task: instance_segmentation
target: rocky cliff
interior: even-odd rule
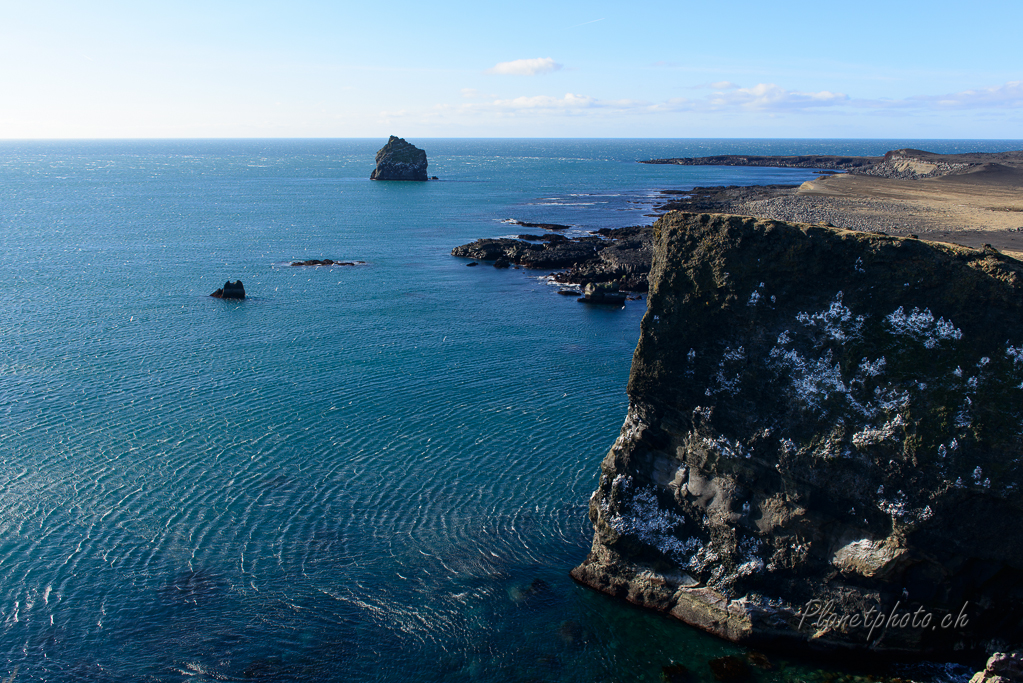
[[[620,435],[603,462],[599,485],[589,504],[595,532],[591,553],[571,574],[583,584],[658,610],[736,642],[889,653],[939,653],[1017,643],[1023,631],[1023,494],[1020,490],[1023,412],[1023,264],[996,252],[880,235],[730,216],[672,212],[657,222],[649,298],[629,381],[630,408]]]
[[[425,151],[416,147],[403,139],[392,135],[384,147],[379,150],[376,155],[376,167],[371,174],[370,179],[378,180],[428,181],[427,170],[428,163]]]

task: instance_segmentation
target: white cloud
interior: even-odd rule
[[[511,99],[495,100],[488,104],[492,107],[509,110],[516,109],[557,109],[561,110],[572,109],[592,108],[599,105],[599,101],[591,97],[577,95],[567,92],[564,97],[558,98],[547,96],[520,97]]]
[[[848,103],[850,98],[845,94],[826,91],[814,92],[802,92],[787,90],[775,84],[759,84],[751,88],[736,88],[728,92],[717,92],[708,100],[712,108],[732,108],[737,107],[756,110],[782,110],[803,109],[811,107],[832,106]]]
[[[522,59],[506,62],[502,62],[487,70],[487,73],[506,75],[525,75],[530,76],[548,73],[562,69],[561,64],[555,62],[551,57],[547,58]]]
[[[814,112],[856,117],[867,109],[905,117],[921,113],[973,109],[1006,109],[1023,106],[1023,81],[1013,81],[997,87],[966,91],[952,95],[907,97],[899,100],[876,100],[850,97],[846,94],[824,90],[813,92],[790,90],[773,83],[762,83],[752,87],[742,88],[730,82],[707,83],[701,87],[715,89],[693,98],[675,98],[656,102],[622,99],[602,99],[578,93],[567,93],[560,97],[547,95],[526,95],[504,99],[472,89],[464,89],[462,103],[437,104],[428,111],[381,113],[388,116],[451,121],[463,116],[477,121],[520,120],[542,121],[546,119],[578,117],[595,120],[619,120],[623,117],[653,117],[676,114],[694,114],[698,118],[719,118],[723,115],[753,115],[759,117],[796,117]]]
[[[918,96],[909,98],[902,102],[928,106],[936,106],[942,109],[952,108],[957,109],[981,109],[1018,107],[1023,105],[1023,81],[1011,81],[999,86],[963,91],[955,94],[935,96]]]
[[[486,102],[467,103],[460,106],[459,110],[465,113],[496,115],[514,115],[518,113],[531,114],[548,114],[557,113],[569,115],[596,110],[615,111],[620,112],[642,110],[648,106],[644,103],[628,100],[601,100],[588,96],[567,93],[561,98],[543,95],[537,96],[525,96],[509,99],[496,99]]]
[[[524,96],[508,99],[496,99],[466,103],[460,107],[464,112],[497,114],[522,113],[557,113],[570,114],[596,110],[636,113],[735,111],[791,111],[816,107],[842,105],[850,99],[844,94],[827,92],[808,93],[786,90],[774,84],[760,84],[751,88],[740,88],[736,86],[729,90],[719,89],[700,99],[679,98],[656,103],[624,99],[618,100],[604,100],[584,95],[569,93],[560,98],[546,95]],[[463,92],[463,96],[481,99],[474,90],[471,97]]]

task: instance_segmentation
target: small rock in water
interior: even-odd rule
[[[772,670],[774,667],[770,660],[764,654],[754,651],[750,651],[746,656],[748,662],[752,665],[763,670]]]
[[[227,281],[222,288],[218,289],[209,296],[216,298],[233,299],[244,299],[246,295],[242,282],[239,280],[234,282]]]
[[[478,262],[472,261],[474,262],[467,263],[466,266],[469,267],[477,266],[479,265]]]
[[[503,257],[497,259],[494,264],[493,264],[495,268],[509,268],[511,264],[509,260]]]
[[[749,677],[751,672],[748,666],[739,658],[732,656],[726,656],[709,661],[709,665],[717,681],[736,681]]]
[[[553,593],[549,584],[542,579],[537,578],[532,581],[528,587],[523,588],[516,586],[511,589],[510,594],[513,600],[518,603],[524,603],[538,598],[551,597]]]
[[[682,664],[673,663],[662,667],[661,672],[661,681],[664,683],[688,683],[692,678],[690,671]]]
[[[572,620],[566,620],[560,625],[558,633],[561,639],[567,644],[572,644],[582,639],[583,633],[582,627],[576,622]]]

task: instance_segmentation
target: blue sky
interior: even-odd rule
[[[1023,129],[1023,2],[904,1],[730,2],[524,2],[493,5],[477,2],[256,2],[107,2],[0,1],[0,138],[338,137],[744,137],[1021,138]]]

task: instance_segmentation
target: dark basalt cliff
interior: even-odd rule
[[[376,167],[371,174],[370,180],[424,181],[428,180],[427,171],[428,162],[425,151],[416,147],[403,139],[392,135],[385,146],[378,151],[375,158],[376,162]]]
[[[1023,606],[1023,494],[1020,490],[1023,414],[1023,264],[995,252],[865,233],[731,216],[672,212],[656,223],[649,298],[629,382],[630,407],[619,437],[604,460],[599,485],[589,504],[595,531],[592,552],[571,574],[585,585],[670,614],[732,641],[834,650],[941,654],[1021,641]]]

